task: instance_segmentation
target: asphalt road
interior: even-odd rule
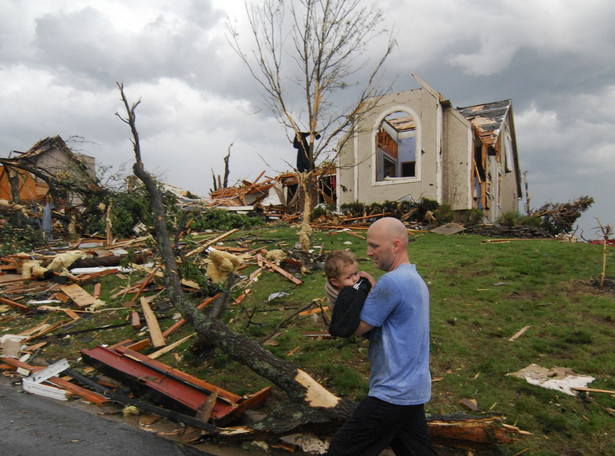
[[[0,385],[0,453],[4,455],[17,456],[114,456],[119,455],[142,456],[213,456],[188,446],[183,446],[159,436],[130,426],[121,422],[112,421],[62,402],[21,392],[16,388],[6,385],[3,381]]]

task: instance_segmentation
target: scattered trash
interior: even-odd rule
[[[281,298],[287,296],[289,296],[289,293],[285,292],[276,292],[270,294],[267,299],[267,302],[270,302],[275,299]]]

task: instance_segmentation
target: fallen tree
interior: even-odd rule
[[[216,347],[270,381],[283,390],[293,404],[292,413],[295,417],[299,411],[303,417],[295,420],[297,425],[335,421],[341,421],[348,417],[355,405],[352,401],[341,399],[326,389],[309,375],[292,364],[276,357],[253,340],[235,333],[219,320],[211,318],[199,311],[183,291],[175,255],[165,221],[165,213],[161,194],[153,177],[146,171],[142,161],[136,121],[135,110],[140,102],[130,105],[125,95],[123,84],[118,84],[128,117],[117,116],[130,126],[135,157],[133,171],[146,187],[154,216],[154,228],[159,251],[164,269],[164,280],[170,300],[181,314],[193,327],[198,334],[201,343]],[[271,426],[272,431],[276,426],[271,421],[260,427]],[[291,424],[287,422],[284,428]]]

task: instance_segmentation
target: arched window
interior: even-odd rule
[[[375,156],[376,164],[375,168],[376,176],[376,181],[388,181],[393,179],[417,177],[417,126],[413,116],[404,111],[395,111],[386,116],[382,121],[376,132],[375,144],[376,152]]]

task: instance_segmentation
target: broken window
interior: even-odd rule
[[[376,150],[376,181],[385,181],[398,178],[410,178],[417,177],[417,145],[416,123],[413,116],[403,111],[395,111],[384,118],[376,132],[375,144]]]

